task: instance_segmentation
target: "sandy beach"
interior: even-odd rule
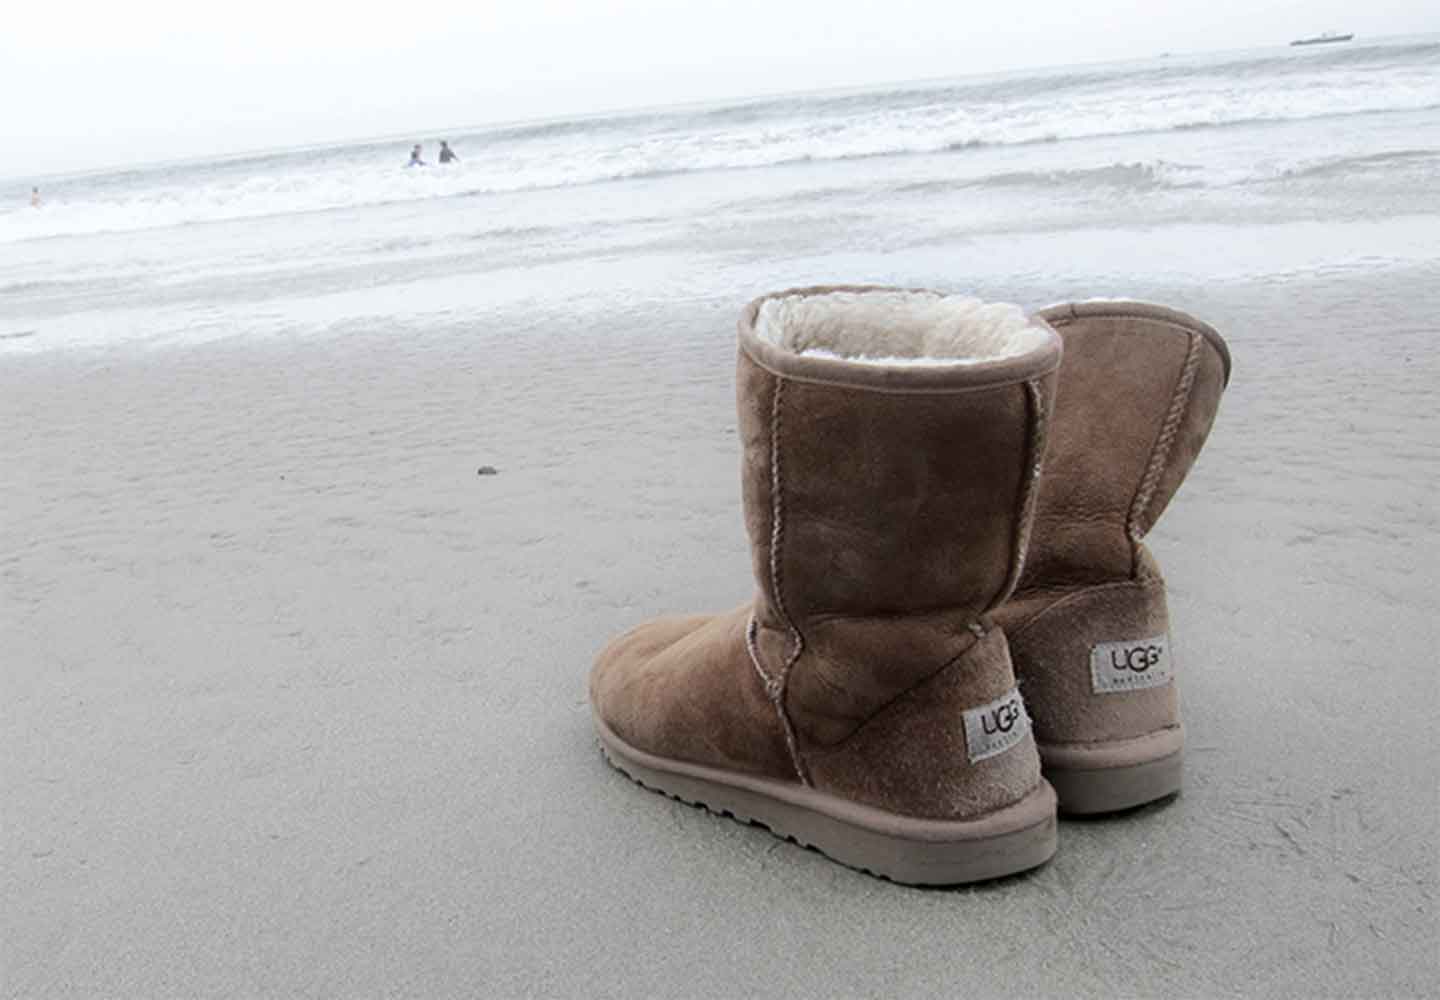
[[[733,419],[733,318],[758,285],[724,295],[583,307],[521,300],[473,320],[397,331],[354,323],[331,336],[14,354],[0,366],[3,829],[1,992],[6,996],[1009,996],[1068,995],[1425,996],[1440,988],[1437,960],[1437,526],[1440,267],[1424,266],[1123,289],[1200,314],[1230,337],[1236,370],[1209,447],[1152,539],[1167,572],[1190,749],[1186,790],[1176,801],[1111,819],[1062,823],[1060,855],[1036,873],[970,889],[919,892],[856,873],[770,835],[642,791],[601,760],[584,694],[590,659],[610,635],[659,612],[728,608],[750,596]],[[1039,280],[986,290],[1034,307],[1079,290]],[[938,256],[927,273],[831,276],[911,278],[967,289]]]

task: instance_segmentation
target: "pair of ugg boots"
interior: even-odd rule
[[[1213,328],[1176,310],[1128,301],[1095,301],[1051,307],[1029,318],[1017,307],[924,291],[869,287],[824,287],[783,292],[752,302],[739,322],[738,395],[744,510],[757,589],[753,602],[727,614],[664,618],[633,628],[603,650],[591,675],[591,706],[603,750],[614,764],[644,786],[765,826],[842,862],[903,883],[950,884],[998,877],[1040,865],[1056,851],[1056,807],[1075,814],[1121,810],[1171,795],[1180,788],[1183,744],[1163,578],[1141,541],[1168,504],[1203,446],[1229,373],[1228,349]]]

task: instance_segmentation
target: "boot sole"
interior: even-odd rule
[[[993,879],[1025,871],[1047,862],[1057,849],[1056,794],[1046,780],[1017,803],[975,819],[959,821],[930,820],[904,816],[845,800],[810,788],[660,757],[629,746],[597,718],[595,722],[603,751],[611,764],[642,786],[715,813],[766,827],[772,834],[816,850],[842,864],[906,885],[952,885]]]
[[[1183,730],[1177,727],[1135,741],[1086,747],[1039,744],[1043,773],[1057,793],[1060,812],[1067,815],[1092,815],[1127,810],[1175,795],[1180,791],[1183,781]],[[1120,763],[1116,757],[1133,758]],[[1134,760],[1138,752],[1143,759]]]

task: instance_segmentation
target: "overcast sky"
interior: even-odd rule
[[[980,4],[949,0],[747,0],[672,2],[653,0],[343,0],[105,0],[14,0],[0,15],[0,127],[0,175],[30,174],[408,132],[424,139],[445,128],[590,111],[1154,55],[1283,43],[1298,35],[1336,29],[1374,36],[1440,30],[1440,1],[1428,0],[1009,0]]]

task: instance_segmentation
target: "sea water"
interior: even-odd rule
[[[434,166],[438,136],[419,135],[71,175],[0,180],[0,353],[130,343],[171,344],[225,337],[342,335],[357,324],[419,329],[477,323],[505,309],[633,308],[659,298],[745,297],[788,284],[819,281],[902,281],[1044,301],[1079,292],[1118,294],[1149,285],[1432,265],[1440,260],[1440,35],[1298,49],[1282,48],[1059,68],[453,130],[445,135],[462,161]],[[409,146],[424,141],[432,166],[406,169]],[[42,207],[28,204],[32,184],[41,187]]]

